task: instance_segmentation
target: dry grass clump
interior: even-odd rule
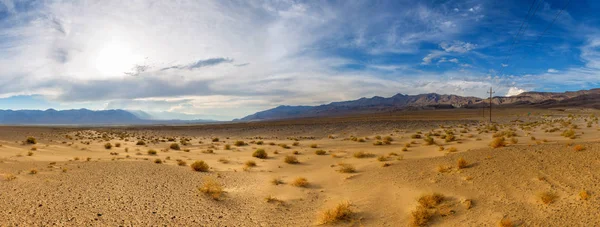
[[[148,155],[156,155],[157,153],[157,151],[152,149],[151,149],[147,151]]]
[[[180,150],[180,147],[178,143],[171,143],[169,147],[170,149],[175,150]]]
[[[546,192],[542,192],[538,194],[538,198],[541,199],[539,200],[545,204],[550,204],[554,202],[559,197],[553,192],[549,192],[550,191]]]
[[[590,195],[587,190],[582,190],[579,192],[579,196],[581,200],[588,200],[590,196]]]
[[[356,170],[354,166],[350,164],[344,163],[338,163],[339,168],[338,171],[338,172],[345,173],[352,173],[356,172]]]
[[[27,153],[27,156],[33,156],[34,153],[30,151]]]
[[[281,204],[285,203],[281,200],[277,198],[270,195],[266,197],[265,200],[268,203],[275,203]]]
[[[577,151],[581,151],[586,150],[584,149],[586,148],[581,145],[576,145],[575,147],[574,145],[574,150]]]
[[[312,144],[311,143],[310,148],[316,148],[319,146],[316,144]]]
[[[35,138],[31,136],[29,136],[29,138],[28,136],[24,142],[26,143],[24,144],[36,144],[37,142]]]
[[[219,158],[218,161],[224,164],[228,164],[230,161],[228,159],[224,158]]]
[[[180,166],[185,166],[188,164],[183,160],[179,159],[175,160],[177,161],[177,165]]]
[[[112,144],[110,143],[106,143],[105,145],[104,143],[104,148],[107,149],[111,149],[112,148]]]
[[[156,159],[155,158],[154,163],[158,164],[162,164],[164,162],[160,159]]]
[[[439,165],[437,168],[437,172],[442,173],[443,173],[447,172],[451,170],[451,167],[446,166],[442,165]]]
[[[121,147],[121,143],[115,143],[115,147]]]
[[[565,130],[561,135],[561,136],[566,137],[571,139],[575,139],[576,137],[576,132],[572,129],[568,129],[570,130]]]
[[[433,138],[429,136],[425,137],[423,140],[425,141],[426,145],[431,145],[435,144],[435,142],[434,138]]]
[[[344,221],[349,221],[353,218],[354,212],[351,208],[351,204],[348,202],[342,202],[335,206],[335,207],[331,209],[327,209],[321,212],[318,219],[320,225],[321,224],[330,224],[339,222]]]
[[[434,208],[444,201],[445,197],[445,196],[439,193],[432,193],[430,194],[425,194],[418,198],[418,202],[422,207],[427,208]]]
[[[418,206],[416,209],[411,212],[411,225],[414,226],[426,226],[428,222],[432,219],[433,215],[433,213],[431,212],[426,208],[422,206]]]
[[[494,138],[490,144],[490,147],[495,148],[503,147],[506,146],[505,138],[503,137],[497,137],[495,138]]]
[[[223,188],[214,178],[210,177],[206,177],[203,179],[203,183],[202,185],[199,189],[199,191],[211,197],[215,200],[219,200],[224,191],[223,192]]]
[[[458,151],[457,150],[457,148],[453,147],[451,147],[447,149],[447,152],[451,152],[450,153]]]
[[[240,147],[238,146],[242,146],[246,145],[244,141],[236,141],[234,144],[234,145]]]
[[[326,151],[324,150],[316,150],[315,153],[317,155],[325,155],[326,153]]]
[[[209,168],[209,165],[205,162],[201,160],[197,161],[196,161],[189,166],[195,171],[202,172],[208,172]]]
[[[268,157],[268,156],[267,152],[263,149],[257,149],[253,154],[252,156],[256,158],[263,159],[269,158]]]
[[[36,169],[31,169],[29,172],[29,174],[33,174],[31,175],[36,174],[38,173],[38,170]]]
[[[308,187],[309,185],[308,180],[306,178],[302,177],[299,177],[295,179],[291,184],[292,185],[298,187]]]
[[[356,158],[366,158],[374,156],[373,154],[361,151],[357,152],[356,152],[352,155]]]
[[[5,181],[11,181],[17,179],[15,178],[17,177],[12,174],[6,174],[4,177]]]
[[[289,155],[285,157],[284,162],[290,164],[297,164],[299,163],[298,159],[294,156]]]
[[[513,136],[510,140],[511,144],[517,144],[518,143],[518,139],[514,137]]]
[[[285,183],[279,178],[274,178],[270,181],[271,183],[271,184],[275,185],[279,185]]]
[[[468,162],[463,158],[462,157],[457,160],[457,165],[458,169],[462,169],[467,167],[468,166]]]
[[[499,223],[498,226],[501,227],[514,227],[515,225],[511,220],[507,218],[503,218]]]
[[[246,162],[245,162],[244,166],[244,170],[248,170],[253,167],[256,167],[257,165],[255,161],[250,160]]]
[[[378,156],[377,160],[381,162],[383,162],[387,161],[387,157],[383,155],[379,155],[381,156]]]
[[[146,143],[145,142],[140,140],[141,141],[137,141],[136,145],[146,145]]]

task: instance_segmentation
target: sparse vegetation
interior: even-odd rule
[[[582,190],[579,192],[579,196],[581,200],[588,200],[590,197],[590,195],[587,190]]]
[[[294,156],[291,156],[289,155],[285,157],[284,162],[290,164],[297,164],[299,163],[298,159]]]
[[[104,143],[104,148],[107,149],[111,149],[112,148],[112,144],[110,143],[106,143],[105,145]]]
[[[315,153],[317,155],[325,155],[326,153],[326,151],[324,150],[316,150]]]
[[[35,138],[31,136],[30,136],[26,138],[25,142],[26,144],[30,144],[31,146],[31,144],[35,144],[37,143],[36,138]]]
[[[309,185],[308,180],[306,178],[302,177],[299,177],[297,178],[293,181],[291,185],[298,187],[308,187]]]
[[[164,162],[160,159],[156,159],[155,158],[154,163],[158,164],[162,164]]]
[[[275,185],[279,185],[284,183],[281,179],[277,178],[273,178],[270,182],[271,182],[271,184]]]
[[[312,144],[311,143],[310,148],[316,148],[319,146],[316,144]]]
[[[208,172],[209,168],[209,165],[203,161],[201,160],[197,161],[196,161],[190,165],[191,167],[194,171],[203,172]]]
[[[180,147],[178,143],[171,143],[169,147],[169,149],[176,150],[180,150]]]
[[[252,156],[256,158],[263,159],[269,158],[268,157],[268,156],[267,152],[263,149],[257,149],[253,154]]]
[[[576,151],[581,151],[585,150],[585,147],[581,145],[577,145],[572,148]]]
[[[420,196],[417,200],[420,205],[425,208],[434,208],[444,201],[445,197],[445,196],[439,193],[432,193],[430,194],[425,194]]]
[[[559,197],[553,192],[548,191],[546,192],[542,192],[538,194],[538,197],[542,203],[547,204],[547,205],[553,203]]]
[[[234,145],[239,147],[240,146],[245,146],[246,145],[244,141],[236,141],[234,144]]]
[[[418,206],[416,209],[411,212],[411,225],[414,226],[426,226],[428,222],[432,219],[433,215],[428,209],[422,206]]]
[[[457,164],[458,169],[462,169],[467,167],[468,166],[468,162],[463,158],[462,157],[458,159]]]
[[[219,200],[223,193],[224,193],[222,185],[217,182],[215,178],[210,177],[206,177],[203,179],[203,183],[202,185],[199,189],[199,191],[209,196],[215,200]]]
[[[373,154],[361,151],[357,152],[356,152],[352,155],[356,158],[366,158],[374,156]]]
[[[506,146],[505,138],[503,137],[497,137],[495,138],[494,138],[490,144],[490,147],[495,148],[503,147]]]
[[[354,214],[353,210],[351,208],[351,204],[348,202],[342,202],[335,206],[334,208],[325,210],[320,213],[319,219],[319,223],[322,224],[330,224],[339,222],[344,221],[350,221],[352,218]]]
[[[148,155],[156,155],[157,153],[157,151],[152,149],[151,149],[147,151]]]
[[[356,170],[354,166],[350,164],[344,163],[340,163],[338,164],[339,168],[338,171],[342,173],[352,173],[356,172]]]

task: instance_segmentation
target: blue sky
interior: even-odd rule
[[[397,93],[409,94],[436,93],[484,97],[490,86],[494,87],[498,95],[515,95],[525,91],[559,91],[587,89],[599,87],[600,50],[599,19],[595,14],[600,8],[598,1],[485,1],[289,1],[219,1],[215,0],[193,1],[50,1],[0,0],[0,109],[67,109],[78,108],[101,109],[130,109],[161,113],[161,117],[186,118],[205,118],[228,120],[280,105],[310,105],[375,96],[391,96]]]

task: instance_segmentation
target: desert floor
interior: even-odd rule
[[[480,110],[443,110],[259,123],[241,123],[181,126],[98,127],[50,126],[0,126],[0,226],[141,226],[153,225],[176,226],[409,226],[417,225],[450,226],[600,226],[600,220],[600,136],[597,111],[577,109],[558,110],[507,109],[496,111],[493,124],[489,123]],[[201,160],[209,166],[208,170],[195,171],[190,165]],[[265,150],[266,158],[252,157],[257,150]]]

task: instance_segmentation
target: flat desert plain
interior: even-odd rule
[[[316,226],[600,226],[600,155],[598,111],[582,109],[552,110],[524,109],[501,109],[493,114],[494,124],[479,110],[447,110],[404,112],[329,118],[316,118],[267,122],[233,123],[181,126],[125,126],[103,127],[48,126],[0,126],[0,226]]]

